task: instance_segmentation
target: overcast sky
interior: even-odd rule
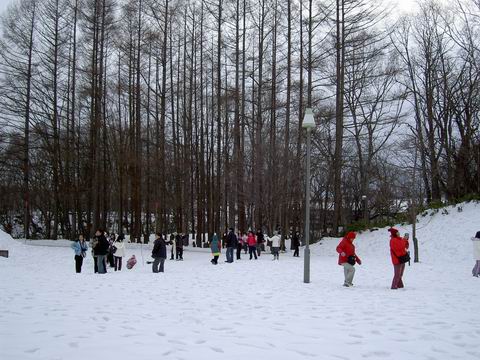
[[[0,13],[3,13],[6,8],[8,4],[16,0],[0,0]]]
[[[411,9],[414,4],[416,0],[391,0],[392,3],[397,2],[402,9],[407,10],[407,11]],[[0,13],[3,13],[9,4],[20,0],[0,0]]]

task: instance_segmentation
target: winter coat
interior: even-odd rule
[[[81,256],[83,251],[84,254],[88,249],[88,245],[85,241],[81,242],[78,240],[77,240],[71,244],[71,248],[74,250],[75,254],[75,256]]]
[[[341,265],[348,262],[348,258],[351,256],[355,256],[356,258],[356,262],[361,265],[361,261],[360,259],[356,254],[355,250],[355,246],[353,243],[353,239],[346,237],[344,237],[340,242],[336,249],[336,250],[339,254],[339,257],[338,264]],[[343,253],[344,255],[341,254]]]
[[[300,246],[300,242],[299,238],[297,234],[294,234],[292,238],[292,246],[294,249]]]
[[[103,234],[101,235],[96,237],[98,241],[98,242],[94,250],[95,255],[107,255],[108,253],[109,248],[110,244],[109,242]]]
[[[115,241],[113,245],[116,249],[115,253],[113,255],[117,257],[124,257],[125,255],[125,243],[122,241]]]
[[[264,236],[262,232],[260,231],[258,231],[257,234],[257,243],[259,244],[263,244],[265,239],[264,240]]]
[[[249,236],[248,234],[247,240],[248,246],[256,246],[256,242],[257,243],[255,235],[251,234]]]
[[[271,242],[271,247],[274,248],[279,248],[280,246],[281,237],[279,235],[275,235],[269,239]]]
[[[211,241],[211,243],[210,245],[212,254],[219,254],[220,252],[220,245],[219,240],[217,235],[214,235]]]
[[[181,236],[179,235],[178,234],[175,238],[175,245],[177,249],[182,249],[183,247],[183,240]]]
[[[480,261],[480,238],[476,237],[474,237],[472,238],[473,246],[473,251],[474,259],[478,261],[479,259]]]
[[[390,249],[392,264],[395,265],[401,264],[399,257],[406,255],[409,244],[408,243],[404,238],[397,236],[392,236],[390,242]]]
[[[161,258],[166,258],[167,256],[166,245],[165,241],[161,238],[159,238],[154,241],[154,246],[152,252],[152,258],[156,258],[154,259]]]
[[[237,243],[237,238],[234,232],[230,231],[227,236],[226,241],[226,246],[229,247],[235,247]]]

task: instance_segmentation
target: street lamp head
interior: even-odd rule
[[[306,108],[305,111],[304,119],[303,120],[302,127],[306,129],[314,129],[316,126],[312,108]]]

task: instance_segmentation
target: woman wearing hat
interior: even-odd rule
[[[394,277],[392,281],[391,289],[405,288],[402,279],[405,267],[405,263],[409,261],[409,258],[407,250],[409,246],[408,240],[401,237],[399,232],[396,228],[391,228],[387,231],[389,231],[391,235],[390,244],[390,251],[392,263],[394,267]]]
[[[362,262],[356,254],[355,250],[355,246],[353,245],[353,241],[356,237],[356,232],[348,232],[338,245],[336,250],[339,254],[338,264],[344,267],[344,276],[345,278],[343,286],[348,287],[353,286],[353,279],[355,272],[355,268],[354,266],[357,262],[360,266]]]

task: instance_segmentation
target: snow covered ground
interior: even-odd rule
[[[243,260],[230,264],[211,265],[209,252],[185,251],[184,262],[167,261],[165,274],[152,274],[150,267],[139,262],[134,269],[103,275],[93,275],[92,257],[86,259],[82,274],[74,274],[73,252],[68,247],[30,246],[13,240],[0,232],[0,249],[10,249],[10,259],[0,258],[0,359],[73,359],[97,358],[116,359],[286,359],[463,359],[480,359],[480,313],[479,309],[480,279],[470,276],[473,263],[471,238],[479,229],[480,205],[464,204],[462,213],[448,207],[449,214],[420,217],[419,232],[421,263],[407,267],[405,278],[406,290],[389,290],[393,270],[389,260],[388,235],[385,229],[358,235],[356,245],[364,265],[358,266],[353,288],[343,288],[343,269],[337,265],[336,239],[327,239],[312,248],[312,283],[303,285],[303,259],[292,258],[291,253],[282,254],[279,261],[272,261],[270,254],[265,254],[257,261],[250,261],[242,254]],[[138,246],[127,251],[141,259]],[[145,261],[149,251],[144,248]],[[402,232],[410,229],[400,227]]]

